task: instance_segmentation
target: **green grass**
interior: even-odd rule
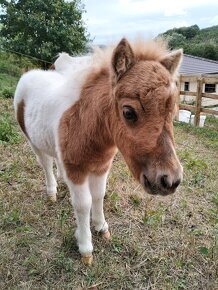
[[[207,123],[208,127],[203,127],[203,128],[192,126],[192,125],[180,122],[175,122],[174,124],[176,128],[182,128],[184,132],[185,132],[196,138],[201,138],[205,144],[211,148],[217,150],[218,148],[218,118],[212,117],[213,116],[209,117],[208,118]]]

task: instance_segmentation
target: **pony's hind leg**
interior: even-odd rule
[[[107,172],[100,176],[94,175],[90,175],[89,178],[90,189],[92,197],[92,221],[96,231],[101,232],[103,236],[104,237],[108,239],[109,237],[110,239],[110,233],[108,229],[108,225],[105,219],[103,208],[104,197],[106,188],[106,184],[108,173],[109,172]]]
[[[63,177],[63,172],[62,174],[61,166],[57,158],[55,158],[56,169],[57,171],[56,170],[57,174],[57,178],[60,179]]]
[[[41,151],[37,148],[31,144],[31,146],[36,155],[37,159],[37,160],[42,167],[43,167],[45,174],[46,180],[47,196],[49,201],[55,202],[57,198],[56,196],[57,190],[57,184],[53,171],[53,157],[50,156]]]

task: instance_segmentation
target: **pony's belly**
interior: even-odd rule
[[[40,110],[34,109],[35,108],[30,108],[29,112],[32,114],[28,114],[28,110],[25,121],[26,125],[26,130],[31,144],[48,155],[55,157],[56,157],[55,141],[54,130],[52,125],[54,120],[50,120],[49,115],[48,113],[47,118],[45,112],[43,114],[43,109],[41,106]]]
[[[42,151],[48,155],[53,157],[56,158],[57,156],[55,142],[53,134],[47,130],[43,131],[45,132],[40,132],[36,130],[30,130],[30,133],[28,133],[29,138],[32,144],[41,151]]]

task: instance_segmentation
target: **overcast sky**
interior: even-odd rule
[[[188,26],[196,24],[201,28],[208,27],[214,25],[218,25],[218,0],[135,0],[83,0],[87,13],[83,15],[84,20],[87,25],[88,31],[95,44],[108,44],[117,41],[124,36],[131,38],[133,38],[139,35],[146,37],[154,37],[160,33],[175,27]]]

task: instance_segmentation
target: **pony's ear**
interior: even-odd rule
[[[117,82],[129,68],[133,65],[135,61],[135,57],[132,49],[128,41],[124,38],[119,42],[119,43],[115,49],[114,49],[112,57],[112,66],[115,76]]]
[[[162,59],[161,58],[160,62],[172,75],[176,75],[175,74],[179,68],[180,65],[182,60],[183,54],[183,50],[181,49],[173,51],[167,55]]]

